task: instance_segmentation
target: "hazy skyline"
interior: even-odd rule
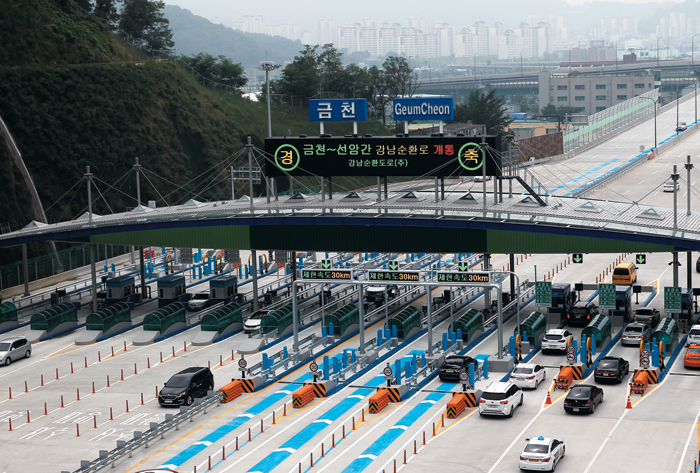
[[[411,16],[417,16],[427,20],[447,22],[456,27],[464,27],[478,20],[489,22],[500,21],[505,24],[517,23],[528,15],[545,16],[550,14],[561,15],[584,13],[586,17],[637,16],[652,16],[664,3],[673,5],[684,2],[680,0],[655,1],[635,0],[538,0],[534,2],[524,2],[520,0],[500,0],[501,8],[494,9],[493,4],[476,3],[467,7],[462,0],[442,0],[440,9],[436,10],[430,2],[410,0],[402,2],[400,9],[393,3],[377,2],[373,0],[356,0],[349,9],[347,2],[336,0],[306,0],[300,4],[281,0],[269,0],[257,3],[234,4],[227,0],[167,0],[166,3],[179,6],[210,20],[218,18],[225,24],[232,24],[244,15],[263,16],[268,23],[296,23],[306,28],[312,27],[315,19],[323,17],[343,23],[357,21],[364,17],[369,16],[390,21],[401,22]],[[602,12],[595,8],[585,8],[593,2],[610,4]],[[698,0],[686,0],[687,4],[698,3]],[[629,11],[635,7],[638,11]]]

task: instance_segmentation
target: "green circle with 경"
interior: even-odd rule
[[[483,155],[483,151],[479,144],[472,142],[464,144],[460,149],[458,156],[459,162],[462,167],[470,171],[474,171],[480,169],[484,162]],[[471,158],[466,161],[477,161],[478,164],[470,165],[466,162],[465,162],[463,153],[465,150],[465,148],[474,148],[478,149],[478,153],[475,157],[469,156]]]
[[[277,167],[284,171],[288,172],[294,170],[300,163],[300,153],[292,144],[284,144],[279,146],[275,152],[274,156]]]

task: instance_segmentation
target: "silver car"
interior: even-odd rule
[[[0,341],[0,364],[5,365],[10,365],[12,361],[15,361],[24,357],[28,359],[31,355],[31,345],[25,337],[12,337]]]

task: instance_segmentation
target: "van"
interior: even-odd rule
[[[613,274],[612,283],[618,285],[630,285],[637,281],[637,268],[634,263],[630,263],[624,262],[615,267]]]
[[[214,380],[213,375],[210,369],[206,367],[191,367],[178,372],[169,379],[159,393],[158,401],[161,406],[186,405],[192,405],[195,397],[201,397],[206,396],[208,392],[214,389]]]

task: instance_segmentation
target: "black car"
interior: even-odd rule
[[[635,310],[633,318],[633,322],[636,322],[647,325],[652,329],[656,327],[660,321],[660,313],[658,309],[646,307],[644,308],[639,308]]]
[[[161,390],[158,397],[158,401],[161,406],[191,405],[194,401],[194,397],[201,397],[206,396],[208,390],[214,390],[214,380],[213,375],[210,369],[205,367],[191,367],[183,370],[172,376],[167,382]]]
[[[601,359],[594,372],[594,378],[596,382],[611,380],[615,380],[619,383],[621,383],[623,379],[629,372],[629,362],[620,357],[608,357],[606,356]]]
[[[573,326],[574,325],[586,326],[593,318],[599,314],[599,308],[591,301],[579,301],[574,305],[572,306],[567,315],[567,323]]]
[[[476,359],[466,355],[448,355],[439,370],[439,377],[441,381],[459,381],[459,375],[462,370],[468,373],[470,364],[474,365],[474,373],[477,374],[478,364]]]
[[[585,412],[594,413],[597,405],[603,402],[604,394],[602,389],[594,385],[581,384],[575,386],[569,391],[564,400],[564,408],[567,413],[578,412]]]

